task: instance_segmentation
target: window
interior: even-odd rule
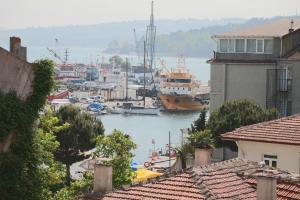
[[[235,52],[235,39],[229,39],[228,42],[228,52]]]
[[[276,167],[277,167],[277,156],[275,155],[266,155],[265,153],[264,157],[264,161],[267,166]]]
[[[264,40],[261,39],[257,40],[257,52],[259,53],[263,53],[263,49],[264,51],[263,46],[263,41]]]
[[[220,52],[227,52],[227,50],[228,40],[226,39],[220,39]]]
[[[272,53],[273,49],[273,43],[272,39],[265,39],[264,42],[264,52],[267,53]]]
[[[245,50],[245,43],[244,39],[236,39],[236,43],[235,48],[236,46],[236,52],[244,52]]]
[[[256,39],[247,39],[247,52],[254,53],[256,52]]]

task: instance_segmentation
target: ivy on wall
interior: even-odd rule
[[[40,199],[40,196],[42,188],[39,174],[38,157],[36,149],[35,136],[35,130],[36,120],[39,116],[39,112],[43,107],[50,92],[54,84],[53,75],[54,73],[53,62],[49,60],[40,60],[34,63],[33,62],[34,78],[32,85],[33,90],[30,96],[24,101],[20,100],[14,91],[5,94],[0,91],[0,142],[3,142],[13,131],[16,135],[15,140],[10,147],[8,152],[0,153],[0,199],[13,200],[19,200],[26,199],[31,200]]]

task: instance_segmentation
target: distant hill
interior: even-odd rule
[[[139,20],[135,21],[130,21],[98,24],[92,25],[64,26],[60,27],[37,27],[31,28],[10,30],[6,29],[0,29],[0,46],[8,47],[9,39],[10,36],[20,36],[24,46],[33,47],[53,47],[55,38],[59,39],[59,43],[60,47],[90,47],[102,49],[106,53],[132,53],[136,54],[133,30],[135,27],[139,43],[139,49],[142,49],[143,38],[145,34],[147,26],[149,22],[145,20]],[[154,21],[157,28],[157,54],[161,56],[165,55],[172,56],[180,56],[178,55],[201,57],[209,57],[215,44],[211,39],[211,35],[260,24],[283,17],[274,17],[269,19],[255,18],[248,20],[237,18],[230,18],[214,20],[202,19],[158,20]]]
[[[106,48],[110,42],[115,41],[131,44],[134,42],[133,30],[135,27],[138,37],[145,35],[146,27],[149,22],[145,20],[138,20],[136,21],[131,21],[108,23],[104,23],[92,25],[67,26],[57,27],[45,27],[47,28],[36,27],[23,29],[7,30],[0,30],[0,45],[8,45],[10,35],[11,36],[20,36],[23,40],[24,45],[29,46],[39,46],[43,47],[50,46],[54,46],[54,38],[58,38],[61,47],[67,46],[86,47]],[[176,20],[159,20],[155,21],[157,28],[157,34],[167,34],[178,31],[185,31],[207,27],[215,25],[222,25],[230,23],[228,22],[240,23],[244,23],[245,19],[233,18],[227,18],[229,19],[209,20],[186,19]]]
[[[215,43],[211,38],[212,35],[219,34],[230,31],[237,30],[242,28],[249,27],[269,22],[284,17],[274,17],[265,19],[263,18],[255,18],[248,20],[243,23],[229,23],[225,25],[216,25],[194,29],[186,31],[182,31],[182,30],[166,34],[161,34],[157,36],[156,49],[157,55],[164,56],[179,56],[181,55],[193,57],[210,57],[214,49]],[[131,45],[116,41],[112,41],[105,50],[106,53],[127,53],[136,52],[135,44],[131,44]],[[143,43],[140,39],[139,44],[139,49],[143,49],[141,44]]]

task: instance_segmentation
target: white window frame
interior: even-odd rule
[[[243,53],[260,54],[273,54],[273,51],[270,53],[265,52],[265,40],[267,39],[271,39],[273,43],[273,49],[274,47],[274,40],[273,38],[265,37],[263,38],[220,38],[218,41],[218,52],[221,53],[234,53],[238,54]],[[250,39],[255,39],[256,41],[256,52],[248,52],[247,49],[247,40]],[[244,40],[244,52],[236,52],[236,41],[237,39],[241,39]],[[223,40],[227,40],[227,51],[225,52],[221,52],[221,46],[220,41]],[[234,46],[234,51],[230,51],[229,48],[229,40],[233,40]],[[258,41],[262,41],[262,52],[258,52]]]
[[[267,154],[263,154],[263,161],[265,162],[267,159],[269,161],[269,165],[267,166],[273,167],[272,164],[272,162],[276,162],[276,169],[278,166],[278,156],[277,155]],[[272,158],[271,158],[269,157],[274,157]],[[277,158],[273,158],[275,157]]]
[[[260,39],[256,39],[256,53],[259,54],[264,54],[264,39],[262,38]],[[262,50],[260,53],[258,50],[258,41],[262,41]]]

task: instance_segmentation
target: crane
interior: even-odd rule
[[[57,49],[55,50],[52,49],[47,47],[48,52],[52,54],[53,56],[64,64],[66,63],[66,60],[62,59],[59,55],[60,54],[56,52],[59,51]],[[55,38],[55,47],[58,48],[58,40],[59,39]]]
[[[141,63],[140,60],[141,62],[140,57],[139,46],[138,42],[135,28],[133,29],[135,42],[136,50],[138,58],[138,63]]]

